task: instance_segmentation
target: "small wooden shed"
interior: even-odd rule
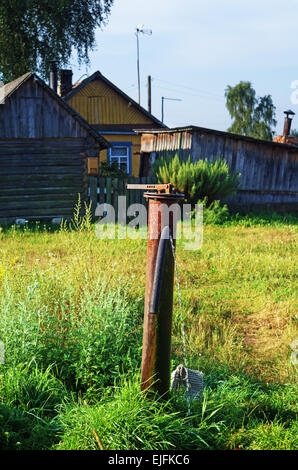
[[[2,91],[3,102],[0,106],[0,223],[10,222],[17,218],[34,219],[70,218],[73,214],[74,207],[80,194],[83,203],[88,197],[88,159],[99,155],[100,151],[109,147],[108,142],[95,130],[90,127],[86,121],[35,74],[30,72],[5,85]]]

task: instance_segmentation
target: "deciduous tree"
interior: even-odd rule
[[[234,87],[228,86],[225,91],[226,106],[233,121],[227,132],[234,133],[261,139],[271,141],[273,137],[273,129],[276,125],[275,114],[275,107],[273,104],[271,95],[266,95],[262,97],[257,97],[255,91],[252,86],[251,82],[242,81]]]
[[[77,53],[79,63],[89,63],[89,52],[95,47],[95,28],[105,24],[109,15],[113,0],[0,0],[0,78],[7,82],[31,70],[39,72],[44,78],[47,74],[50,60],[56,60],[61,67],[67,65],[73,52]]]

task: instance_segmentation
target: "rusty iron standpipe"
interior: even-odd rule
[[[143,392],[151,390],[166,398],[169,392],[170,386],[171,335],[172,325],[174,270],[174,261],[169,236],[176,233],[176,216],[169,210],[184,198],[184,194],[174,194],[172,184],[162,185],[127,185],[127,189],[142,189],[157,190],[157,193],[148,192],[143,195],[149,202],[147,259],[143,338],[143,343],[141,373],[141,388]]]

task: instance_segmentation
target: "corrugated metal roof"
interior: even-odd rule
[[[287,148],[289,150],[298,152],[298,147],[293,145],[285,144],[253,138],[254,137],[245,136],[217,130],[195,126],[190,126],[162,129],[134,129],[135,132],[139,134],[154,134],[152,135],[161,134],[172,134],[185,132],[189,133],[193,133],[197,132],[203,134],[209,134],[218,135],[224,137],[228,137],[232,139],[238,140],[242,140],[254,143],[283,148]]]

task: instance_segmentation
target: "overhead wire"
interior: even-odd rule
[[[179,92],[182,94],[187,94],[190,96],[198,96],[204,98],[212,99],[218,101],[224,102],[226,101],[224,97],[220,94],[197,88],[192,87],[185,85],[179,84],[166,80],[161,79],[153,76],[152,80],[155,80],[159,82],[166,83],[167,83],[173,87],[178,88]],[[279,106],[275,106],[276,111],[279,113],[283,113],[284,109]],[[156,85],[154,86],[157,88],[163,88],[165,89],[167,87],[163,87]],[[193,94],[189,92],[187,90],[195,92]],[[173,89],[170,91],[176,91],[178,90]]]
[[[155,83],[154,88],[161,90],[166,90],[172,92],[177,93],[183,96],[187,96],[196,97],[202,100],[210,100],[219,102],[224,103],[226,102],[225,98],[220,94],[185,85],[175,83],[170,81],[157,78],[152,76],[151,80],[156,82],[160,82],[160,84]],[[134,84],[130,86],[123,89],[125,90],[132,90],[138,86]],[[279,115],[279,113],[283,113],[283,109],[276,105],[276,111]],[[145,81],[141,84],[147,88],[149,82]],[[163,86],[162,83],[167,84],[167,86]]]
[[[173,92],[178,93],[184,96],[188,96],[197,97],[204,99],[214,100],[217,101],[224,102],[224,99],[221,99],[214,96],[204,96],[203,94],[195,93],[187,92],[189,91],[178,90],[174,88],[170,87],[167,86],[167,87],[156,85],[154,85],[154,88],[166,90]]]
[[[204,90],[192,87],[190,87],[186,85],[179,84],[165,80],[154,77],[152,79],[163,83],[167,83],[170,85],[175,87],[176,88],[184,89],[187,90],[192,91],[199,94],[209,95],[217,98],[221,100],[224,100],[222,96],[220,94]]]

